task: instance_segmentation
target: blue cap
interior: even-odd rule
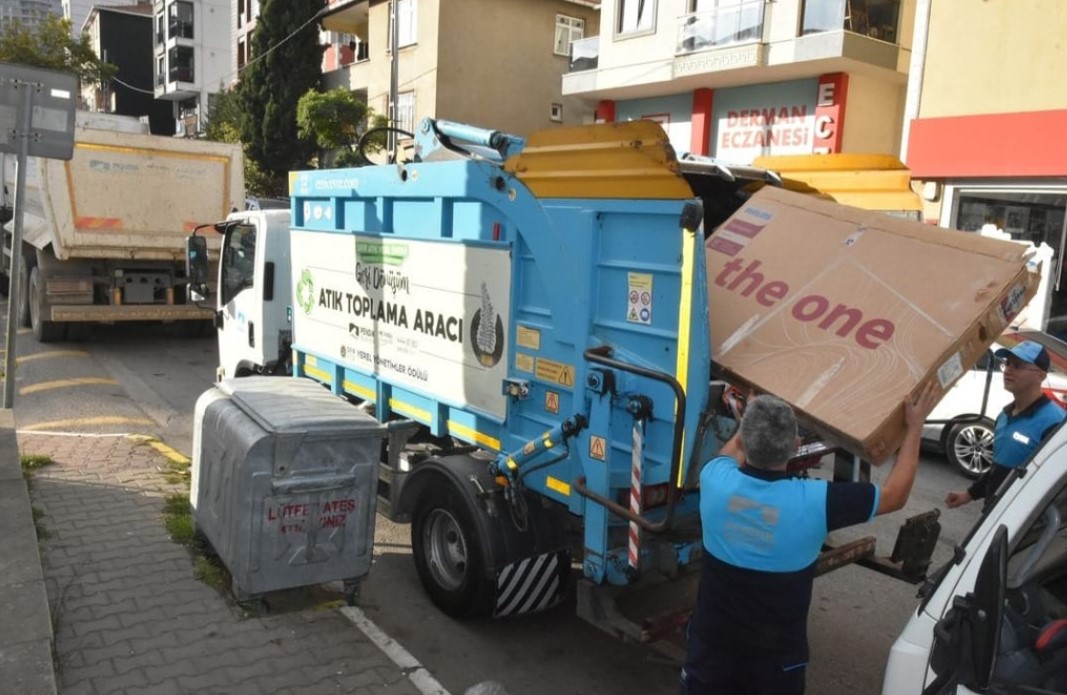
[[[1032,364],[1040,369],[1044,371],[1048,371],[1050,366],[1050,359],[1047,349],[1035,341],[1025,341],[1010,349],[1006,348],[999,349],[993,354],[998,358],[1006,358],[1009,356],[1013,356],[1024,362]]]

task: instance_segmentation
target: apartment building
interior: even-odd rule
[[[81,34],[91,9],[94,7],[131,5],[140,3],[129,0],[61,0],[61,13],[63,17],[71,20],[72,35],[77,36]],[[145,0],[148,5],[152,5],[152,0]]]
[[[595,3],[584,0],[398,0],[398,126],[411,132],[420,119],[428,116],[481,125],[521,135],[562,124],[577,124],[592,120],[594,104],[579,96],[564,96],[560,80],[568,68],[570,41],[599,32],[599,14]],[[322,23],[329,35],[324,60],[324,87],[351,89],[377,113],[388,114],[391,70],[390,39],[390,4],[385,0],[335,0]]]
[[[1062,81],[1067,65],[1067,41],[1063,40],[1067,19],[1067,3],[1051,0],[1015,0],[1010,3],[975,0],[920,0],[917,12],[916,65],[907,115],[906,161],[925,202],[924,218],[945,227],[974,231],[990,226],[1017,240],[1047,245],[1052,248],[1050,332],[1067,333],[1067,283],[1063,282],[1063,264],[1067,248],[1067,100]]]
[[[14,21],[18,21],[25,25],[34,26],[44,16],[48,14],[62,15],[62,8],[59,0],[0,0],[0,30],[9,25]]]
[[[150,1],[134,5],[118,6],[93,6],[79,32],[87,35],[96,54],[117,68],[117,73],[113,79],[102,84],[82,85],[81,107],[93,111],[118,114],[147,119],[151,132],[155,134],[173,134],[174,128],[171,105],[153,97],[153,8]]]
[[[897,154],[900,144],[916,0],[604,0],[601,4],[601,32],[574,44],[569,71],[563,79],[563,94],[595,101],[598,121],[652,119],[662,123],[675,149],[747,165],[761,156],[853,152]]]
[[[155,0],[153,7],[154,25],[154,91],[157,98],[172,102],[176,134],[191,136],[202,132],[207,122],[210,97],[234,80],[232,57],[231,0]]]

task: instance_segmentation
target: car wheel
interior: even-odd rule
[[[945,449],[948,460],[969,478],[976,479],[988,470],[992,464],[994,432],[994,422],[984,418],[977,421],[956,423],[949,430],[945,442]]]

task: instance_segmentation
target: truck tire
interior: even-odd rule
[[[986,417],[976,421],[955,423],[948,428],[944,443],[946,457],[965,476],[971,479],[978,479],[992,464],[992,458],[994,431],[994,423]]]
[[[413,515],[411,537],[416,568],[424,588],[436,606],[448,615],[459,618],[487,616],[492,610],[495,594],[495,584],[486,577],[486,564],[473,511],[469,507],[464,495],[449,483],[443,481],[441,485],[427,488],[417,501]]]
[[[45,311],[44,293],[41,285],[40,272],[38,267],[34,266],[29,272],[29,308],[31,328],[34,336],[40,344],[59,341],[64,338],[66,330],[66,324],[43,320],[43,315]]]

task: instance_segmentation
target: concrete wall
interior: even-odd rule
[[[968,114],[988,114],[1061,109],[1067,108],[1067,90],[1060,87],[1067,64],[1067,2],[1060,0],[952,0],[932,2],[928,43],[919,118],[928,118]]]
[[[848,92],[842,148],[843,152],[899,154],[906,89],[906,85],[896,84],[854,72],[849,75]]]
[[[522,135],[559,124],[550,119],[550,108],[553,103],[563,104],[563,123],[577,124],[591,120],[594,104],[578,98],[561,96],[561,80],[568,67],[569,57],[554,55],[555,20],[557,13],[585,20],[585,37],[596,36],[601,29],[596,11],[582,6],[557,0],[441,0],[439,58],[437,75],[438,89],[436,116],[495,128]]]

